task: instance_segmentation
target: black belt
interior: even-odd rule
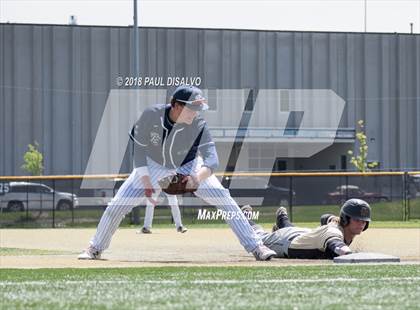
[[[288,238],[289,245],[290,247],[290,244],[295,238],[299,236],[299,234],[296,234]],[[288,255],[284,254],[287,259],[288,257]],[[288,250],[290,249],[289,247]]]
[[[290,242],[294,240],[295,238],[299,236],[299,234],[295,234],[297,235],[294,235],[288,238],[289,243]]]

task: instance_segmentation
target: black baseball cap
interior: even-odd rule
[[[206,98],[204,98],[203,93],[198,87],[192,86],[180,85],[174,92],[171,98],[179,102],[185,103],[185,106],[192,110],[197,111],[203,111],[208,109],[208,106],[206,102]]]

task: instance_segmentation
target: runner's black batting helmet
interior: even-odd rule
[[[350,218],[358,220],[366,221],[366,225],[364,229],[365,230],[367,229],[371,220],[371,209],[369,205],[366,201],[359,199],[348,199],[343,205],[340,212],[340,223],[343,227],[349,224]]]

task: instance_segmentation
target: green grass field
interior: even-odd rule
[[[38,269],[32,270],[0,269],[0,297],[2,309],[236,309],[417,309],[420,298],[420,265],[325,265],[320,266],[248,267],[190,267],[103,269]]]
[[[55,251],[50,250],[38,249],[32,249],[12,248],[0,247],[0,256],[14,256],[35,255],[55,255],[72,254],[72,252],[67,251],[63,251],[53,250]]]

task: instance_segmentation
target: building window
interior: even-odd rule
[[[287,161],[285,160],[276,159],[275,166],[275,171],[283,171],[287,170]]]
[[[264,144],[260,145],[256,144],[250,146],[248,151],[249,161],[249,169],[252,171],[273,171],[273,167],[275,171],[286,170],[286,162],[277,160],[277,154],[278,152],[275,144]]]
[[[217,111],[218,105],[217,90],[215,89],[210,89],[207,91],[207,95],[205,94],[209,108],[208,110],[211,111]]]
[[[347,156],[345,155],[341,155],[341,170],[347,170]]]

